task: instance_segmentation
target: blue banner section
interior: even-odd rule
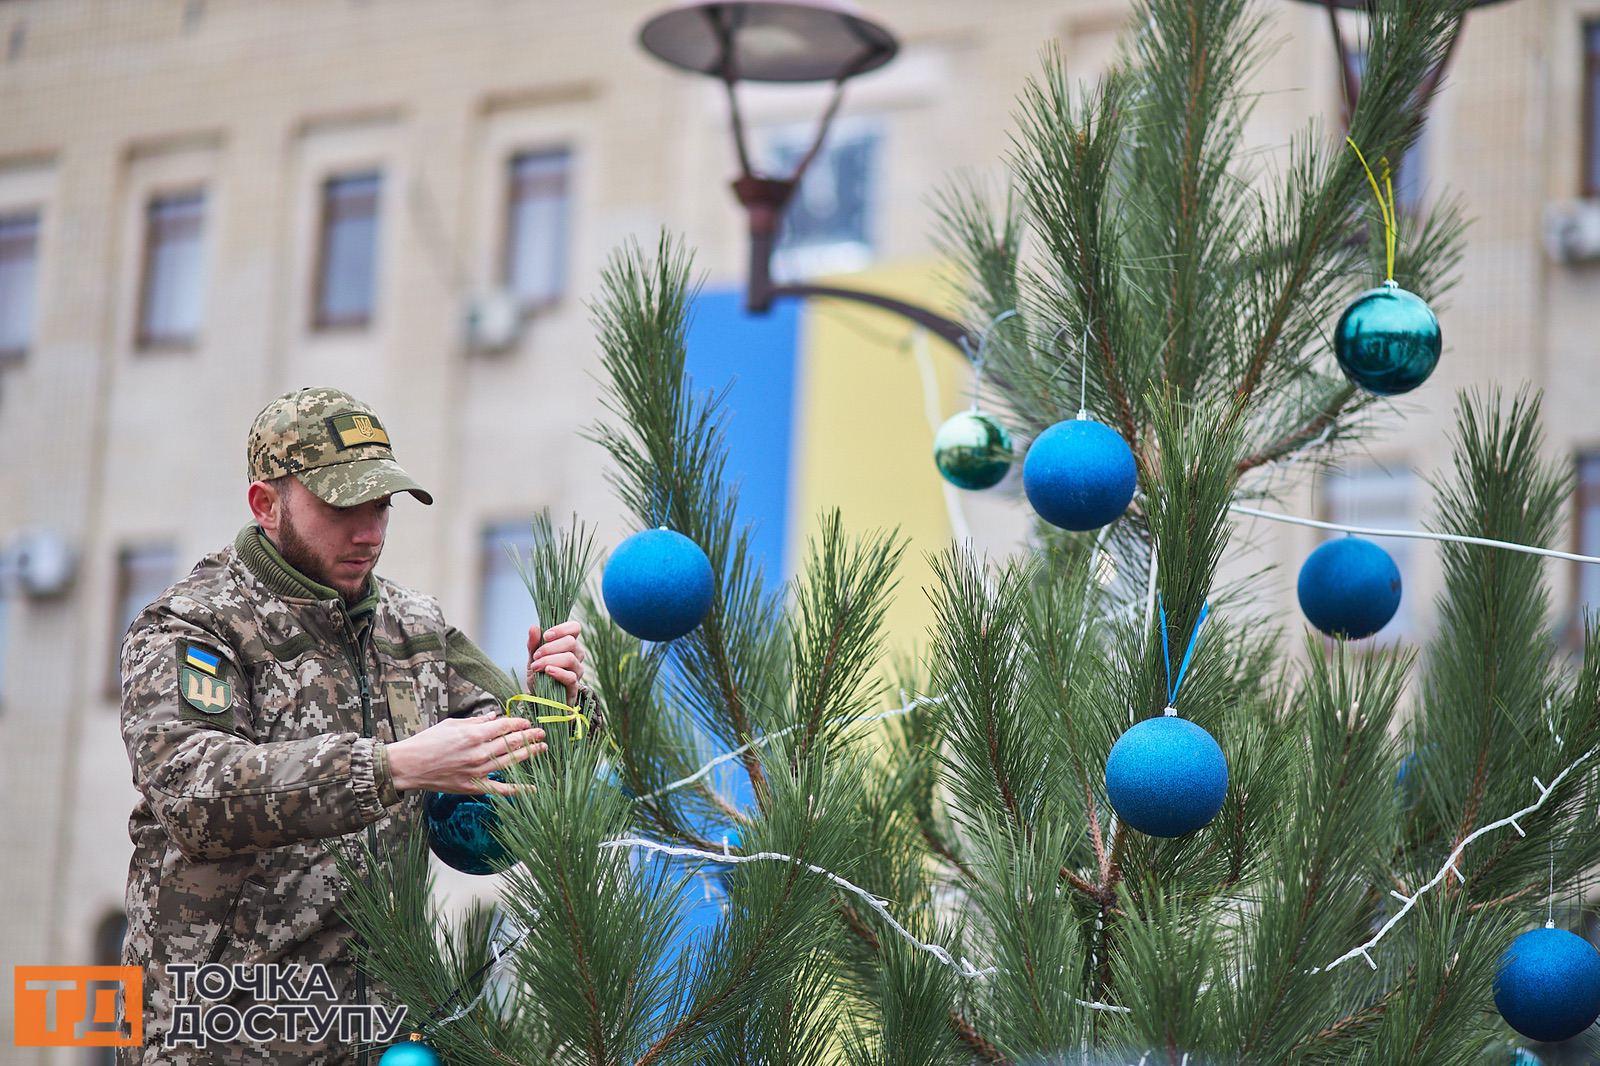
[[[720,291],[703,292],[692,304],[686,368],[696,393],[727,390],[724,398],[728,451],[726,478],[739,487],[738,523],[751,526],[753,556],[763,570],[768,590],[786,578],[785,553],[788,536],[795,409],[800,310],[797,301],[779,301],[768,315],[754,316],[744,311],[742,292]]]
[[[786,550],[793,523],[789,514],[792,486],[800,308],[794,301],[780,302],[767,316],[746,314],[740,291],[705,291],[692,303],[686,369],[696,395],[709,390],[721,395],[728,452],[725,480],[738,490],[737,523],[751,530],[751,557],[763,575],[763,587],[771,594],[787,579]],[[722,917],[725,895],[722,878],[730,867],[690,860],[670,860],[657,857],[639,861],[681,863],[680,869],[697,872],[679,898],[681,929],[666,964],[675,965],[680,954],[697,950]],[[712,778],[713,786],[740,808],[753,804],[753,794],[743,768],[736,761],[719,768]],[[733,825],[709,823],[695,827],[707,840],[737,848],[742,841]],[[679,668],[669,661],[668,673]]]

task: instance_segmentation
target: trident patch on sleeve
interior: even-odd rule
[[[233,686],[221,676],[224,665],[223,658],[216,652],[191,642],[182,642],[179,663],[179,691],[185,702],[204,714],[215,715],[228,711],[234,704]]]

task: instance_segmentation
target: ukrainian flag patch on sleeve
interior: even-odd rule
[[[220,714],[230,709],[234,701],[233,686],[222,677],[223,659],[219,653],[203,646],[183,641],[179,667],[179,690],[184,701],[197,710],[208,715]]]
[[[217,676],[221,660],[220,656],[200,646],[192,644],[185,644],[185,663],[213,676]]]

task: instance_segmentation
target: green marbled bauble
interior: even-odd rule
[[[1334,334],[1335,355],[1343,371],[1354,384],[1376,395],[1390,396],[1409,392],[1425,382],[1439,361],[1442,343],[1439,321],[1424,300],[1390,281],[1359,296],[1341,315]]]
[[[991,415],[975,409],[955,414],[939,428],[934,441],[934,456],[939,472],[951,484],[966,490],[980,490],[992,487],[1004,479],[1013,461],[1013,447],[1010,435],[1003,425]]]
[[[513,857],[495,836],[498,814],[493,796],[427,792],[424,799],[424,815],[430,849],[440,859],[453,868],[471,874],[484,875],[502,872],[513,863]],[[503,775],[498,770],[488,776],[494,780],[504,780]]]

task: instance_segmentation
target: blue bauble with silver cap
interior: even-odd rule
[[[1494,1004],[1507,1023],[1519,1033],[1534,1040],[1554,1042],[1569,1039],[1587,1030],[1600,1015],[1600,952],[1585,939],[1568,931],[1549,926],[1524,933],[1515,938],[1500,958],[1494,984]]]
[[[1346,640],[1367,638],[1380,630],[1396,615],[1402,598],[1402,580],[1398,566],[1386,551],[1368,539],[1347,535],[1321,544],[1303,563],[1297,579],[1297,596],[1304,615],[1318,629],[1329,636]]]
[[[1407,393],[1425,382],[1438,364],[1443,343],[1439,321],[1425,301],[1390,280],[1362,294],[1344,310],[1334,330],[1334,351],[1340,367],[1353,384],[1383,397]]]
[[[714,572],[705,551],[687,536],[664,527],[632,534],[613,551],[602,574],[602,597],[609,616],[625,631],[642,640],[655,642],[675,640],[692,631],[703,621],[711,607],[714,594]]]
[[[1132,500],[1137,484],[1137,465],[1130,446],[1115,430],[1080,413],[1077,418],[1056,423],[1042,432],[1032,443],[1023,462],[1023,486],[1029,502],[1041,518],[1055,526],[1072,531],[1085,531],[1103,527],[1122,515]]]
[[[378,1066],[443,1066],[443,1060],[433,1048],[422,1040],[419,1035],[413,1034],[409,1040],[391,1045],[378,1060]]]
[[[1106,792],[1120,820],[1150,836],[1169,838],[1190,834],[1210,823],[1222,808],[1229,778],[1226,758],[1219,744],[1206,729],[1173,714],[1141,721],[1125,732],[1112,747],[1105,769]]]

